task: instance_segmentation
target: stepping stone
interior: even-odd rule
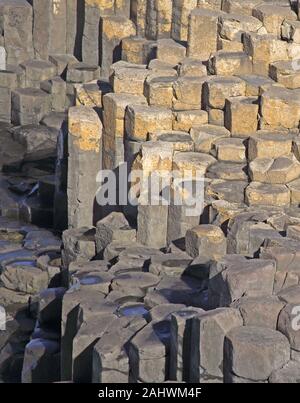
[[[219,50],[210,57],[209,62],[208,68],[209,72],[213,75],[228,76],[234,76],[242,74],[252,74],[252,65],[250,57],[244,52],[229,52],[225,50]]]
[[[203,90],[203,95],[204,105],[205,109],[209,107],[211,108],[223,110],[225,107],[225,103],[227,98],[234,97],[245,96],[245,82],[237,77],[216,76],[210,80],[204,83]]]
[[[180,131],[190,132],[193,127],[200,126],[207,124],[208,124],[208,114],[206,111],[198,110],[187,110],[185,111],[177,111],[173,113],[173,130]]]
[[[247,161],[246,154],[246,148],[244,139],[234,138],[224,138],[214,142],[212,153],[218,160],[218,161],[227,162],[245,163]]]
[[[235,374],[239,377],[245,378],[254,381],[265,381],[271,376],[272,372],[281,368],[290,360],[290,348],[288,340],[279,332],[270,329],[254,327],[240,327],[230,331],[225,338],[224,351],[225,355],[224,367],[226,371],[226,378],[230,378],[231,374]],[[261,363],[258,368],[257,362]]]
[[[257,97],[235,97],[226,99],[225,110],[225,127],[231,132],[232,136],[237,137],[247,137],[251,134],[257,131],[258,127],[259,115],[258,116],[259,109],[259,105]]]

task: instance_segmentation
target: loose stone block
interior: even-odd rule
[[[278,207],[288,206],[290,203],[290,190],[286,186],[282,185],[276,185],[264,184],[256,182],[252,182],[246,190],[246,201],[249,205],[254,206],[262,205],[271,206],[280,206]]]
[[[226,99],[225,108],[225,127],[231,132],[232,136],[244,137],[248,137],[248,135],[257,131],[258,125],[258,117],[259,107],[257,98],[251,97],[237,97]]]
[[[209,62],[208,68],[211,74],[215,75],[232,76],[243,74],[252,74],[252,63],[250,57],[246,53],[242,52],[231,52],[220,50],[214,54],[210,57]]]
[[[43,117],[50,113],[51,105],[51,97],[43,91],[39,89],[33,88],[18,88],[12,92],[12,122],[17,125],[35,124],[39,124]]]
[[[288,136],[282,136],[282,135],[265,131],[258,131],[257,135],[249,137],[248,146],[248,157],[250,161],[260,157],[262,159],[267,158],[271,158],[275,159],[291,153],[292,148],[292,144],[293,138]]]
[[[136,35],[136,28],[133,22],[126,17],[118,16],[103,16],[101,19],[100,29],[102,34],[100,44],[100,49],[99,57],[93,62],[98,64],[98,60],[100,56],[101,73],[103,77],[108,77],[111,64],[121,59],[121,42],[124,38]],[[96,43],[97,49],[99,45]],[[99,34],[95,37],[98,38]]]
[[[219,77],[217,76],[208,81],[204,83],[203,88],[203,105],[205,109],[209,107],[217,109],[224,109],[226,99],[232,97],[237,97],[245,95],[245,83],[240,78],[236,77]]]
[[[230,308],[220,308],[215,310],[209,311],[199,315],[192,320],[191,339],[191,356],[189,365],[190,371],[190,382],[206,382],[213,377],[223,382],[223,370],[222,366],[223,362],[223,348],[225,336],[232,329],[242,325],[242,319],[238,310]]]
[[[53,53],[62,54],[66,54],[66,40],[67,34],[66,30],[67,14],[67,0],[62,0],[58,1],[54,0],[46,1],[48,0],[33,0],[32,4],[34,16],[33,21],[33,41],[35,56],[38,59],[42,59],[47,60],[49,55]]]
[[[157,132],[159,130],[172,130],[172,111],[168,109],[139,105],[129,105],[126,111],[125,120],[125,124],[126,134],[129,139],[140,141],[146,141],[149,133]]]
[[[281,128],[292,129],[298,127],[300,119],[300,94],[295,90],[290,90],[277,87],[273,87],[262,94],[261,103],[261,113],[263,118],[262,123],[262,128],[268,129],[269,128],[276,129]]]
[[[176,42],[172,39],[161,39],[157,41],[156,58],[170,64],[174,65],[174,66],[178,64],[185,58],[186,54],[186,48],[182,45]]]
[[[69,227],[78,228],[85,226],[92,226],[94,218],[94,206],[97,188],[96,177],[101,168],[101,158],[102,124],[96,112],[90,108],[81,106],[70,108],[68,118],[69,135],[68,138],[69,143],[68,180],[68,197]],[[73,174],[75,169],[81,174],[76,179]]]
[[[270,329],[259,328],[255,327],[242,327],[231,330],[226,336],[224,344],[226,377],[229,379],[231,374],[236,374],[237,376],[255,381],[264,381],[269,378],[273,371],[283,367],[290,359],[290,348],[287,338],[280,333]],[[261,363],[258,369],[257,362]]]
[[[206,111],[198,110],[192,110],[188,111],[182,111],[174,112],[173,115],[173,130],[190,132],[191,128],[197,126],[195,127],[204,125],[208,123],[208,115]]]
[[[189,18],[188,39],[188,43],[187,56],[197,58],[201,60],[207,60],[212,52],[215,52],[217,49],[218,21],[220,13],[215,11],[199,8],[195,8],[191,13]]]
[[[187,231],[186,238],[186,250],[188,254],[194,258],[198,256],[204,256],[213,260],[223,257],[226,253],[227,247],[226,239],[221,229],[215,226],[211,225],[201,225],[191,230]]]
[[[192,127],[191,132],[191,137],[193,138],[195,145],[195,151],[205,153],[210,153],[213,148],[216,141],[223,138],[230,137],[230,132],[223,127],[212,125],[205,125],[197,127]]]

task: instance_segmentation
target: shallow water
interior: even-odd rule
[[[131,316],[143,316],[147,314],[148,312],[148,311],[144,305],[132,305],[130,306],[126,306],[122,308],[119,309],[119,314],[122,316],[128,317]]]

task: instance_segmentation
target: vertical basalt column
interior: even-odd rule
[[[0,5],[0,31],[2,31],[4,35],[4,44],[7,54],[7,64],[18,64],[33,57],[32,34],[33,14],[31,5],[25,0],[1,0]]]
[[[115,8],[114,0],[85,0],[84,9],[84,26],[82,44],[82,57],[83,61],[90,64],[94,64],[98,65],[100,60],[99,47],[99,41],[101,33],[100,28],[100,17],[108,15],[113,15]]]
[[[69,154],[68,161],[68,222],[69,228],[78,228],[86,226],[89,227],[93,225],[95,212],[94,209],[96,205],[97,175],[102,167],[102,124],[99,117],[95,111],[91,108],[83,106],[69,108],[68,118],[68,150]]]
[[[34,14],[33,31],[33,41],[35,58],[47,60],[50,54],[62,54],[66,53],[66,39],[67,31],[66,33],[67,9],[66,0],[33,0],[33,10]]]

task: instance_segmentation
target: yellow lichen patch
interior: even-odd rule
[[[83,106],[69,108],[69,133],[73,136],[77,138],[74,142],[75,146],[84,151],[93,151],[98,153],[100,150],[100,141],[102,134],[102,125],[100,120],[96,112],[91,108]]]

